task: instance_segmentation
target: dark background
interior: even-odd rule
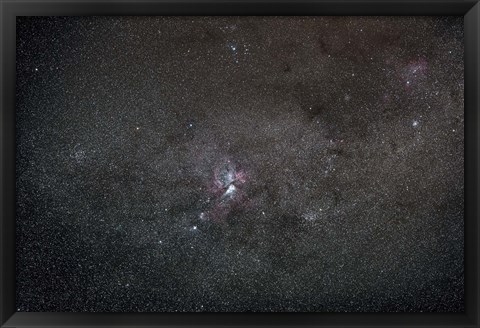
[[[19,311],[405,311],[463,311],[463,17],[111,17],[69,18],[19,18],[17,25],[17,305]],[[227,165],[237,178],[233,196],[223,197],[227,189],[214,185]]]

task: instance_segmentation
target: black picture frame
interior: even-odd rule
[[[386,327],[390,326],[413,327],[479,327],[479,252],[478,195],[479,125],[479,117],[480,3],[472,0],[458,0],[382,1],[344,0],[331,1],[311,0],[246,1],[192,0],[136,1],[132,0],[106,1],[28,1],[0,0],[0,22],[1,46],[0,50],[2,86],[0,92],[1,101],[0,138],[1,153],[0,198],[1,259],[0,270],[1,296],[0,301],[0,327],[172,327],[187,326],[238,327],[289,326],[342,327]],[[465,313],[459,313],[253,313],[46,313],[16,312],[15,303],[15,104],[15,48],[16,44],[15,25],[17,16],[56,16],[102,15],[464,15],[465,28],[465,213]]]

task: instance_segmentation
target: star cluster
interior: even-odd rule
[[[16,179],[17,183],[17,309],[21,311],[130,312],[222,312],[226,311],[351,312],[464,312],[463,242],[464,178],[463,17],[306,17],[19,17],[17,23]]]

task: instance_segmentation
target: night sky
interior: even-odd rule
[[[194,311],[405,312],[464,312],[464,198],[464,116],[463,17],[25,17],[17,19],[16,142],[16,191],[17,311],[134,312]]]

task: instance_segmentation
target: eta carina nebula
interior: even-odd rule
[[[237,167],[230,159],[226,159],[218,163],[214,170],[213,177],[213,182],[210,186],[209,191],[211,195],[209,202],[211,201],[211,207],[208,208],[207,211],[200,214],[202,220],[212,220],[215,222],[219,222],[224,223],[229,213],[232,209],[247,206],[248,200],[245,189],[248,188],[246,172]]]
[[[16,229],[16,310],[38,312],[464,312],[464,76],[463,17],[313,17],[144,17],[17,17],[16,88]]]

